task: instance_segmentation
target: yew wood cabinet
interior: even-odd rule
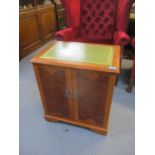
[[[51,121],[58,121],[68,123],[79,126],[91,129],[93,131],[102,134],[107,134],[108,124],[113,91],[115,84],[116,77],[119,72],[120,68],[120,46],[104,45],[100,45],[83,43],[67,42],[56,42],[48,47],[38,55],[31,60],[33,64],[34,69],[40,92],[45,114],[44,116],[46,120]]]

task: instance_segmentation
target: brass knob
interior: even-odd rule
[[[72,95],[70,91],[68,90],[66,90],[64,96],[67,98],[72,98]]]

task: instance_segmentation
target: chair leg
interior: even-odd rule
[[[128,89],[127,87],[127,92],[130,92],[131,93],[134,82],[134,78],[132,76],[129,82]]]

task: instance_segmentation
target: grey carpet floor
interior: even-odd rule
[[[40,97],[32,66],[29,60],[33,57],[48,45],[50,42],[45,45],[31,54],[26,57],[20,61],[19,71],[20,79],[19,83],[20,97],[19,101],[20,103],[20,121],[20,155],[134,155],[135,149],[135,108],[134,103],[135,95],[134,88],[132,93],[126,93],[126,84],[120,79],[117,87],[115,87],[110,118],[109,132],[107,136],[102,136],[85,129],[62,123],[53,123],[45,121],[43,117],[43,111]]]

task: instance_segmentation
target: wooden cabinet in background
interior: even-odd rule
[[[56,18],[54,12],[55,12],[54,8],[51,12],[51,9],[46,9],[44,10],[45,9],[41,10],[40,11],[38,14],[38,21],[40,32],[41,37],[44,37],[54,32],[55,32],[56,28]]]
[[[53,5],[49,6],[40,8],[35,8],[31,10],[20,12],[19,28],[20,48],[20,59],[24,57],[35,50],[36,49],[54,37],[56,30],[56,20],[55,9]]]
[[[32,12],[21,15],[20,20],[20,26],[19,24],[20,28],[20,44],[22,48],[26,48],[27,46],[32,44],[38,41],[40,37],[39,34],[39,30],[38,26],[37,17],[34,10],[33,12],[32,10]]]

